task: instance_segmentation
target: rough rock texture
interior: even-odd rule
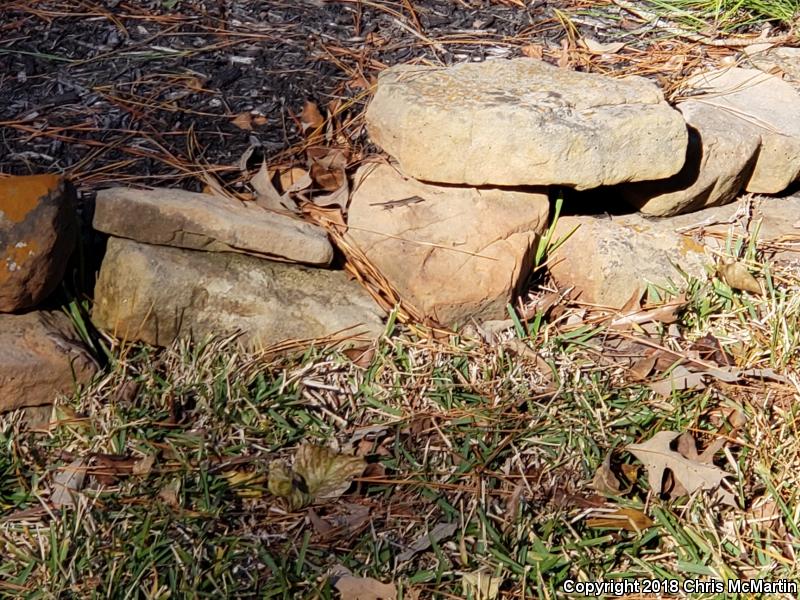
[[[376,92],[365,116],[371,138],[398,161],[405,174],[427,181],[474,185],[541,185],[562,184],[584,189],[625,182],[667,178],[682,168],[687,142],[687,131],[681,115],[666,103],[660,90],[652,83],[638,76],[619,79],[558,69],[540,61],[524,58],[460,64],[449,68],[400,65],[381,72]]]
[[[284,340],[322,337],[347,329],[349,333],[363,332],[373,338],[382,332],[382,312],[364,290],[341,271],[305,268],[234,253],[212,253],[144,244],[120,238],[111,238],[96,285],[93,318],[95,324],[125,339],[140,340],[153,345],[167,346],[180,335],[201,339],[211,334],[223,335],[241,331],[243,343],[251,347],[264,347]]]
[[[705,245],[723,251],[726,240],[731,231],[736,235],[744,235],[743,223],[748,223],[748,235],[753,236],[758,233],[759,242],[769,242],[775,258],[785,260],[800,261],[800,194],[782,197],[755,196],[748,207],[743,206],[746,200],[742,199],[732,204],[716,207],[695,213],[677,216],[669,220],[675,229],[696,226],[692,233],[703,232]],[[733,218],[737,215],[745,214],[744,208],[748,208],[749,220]],[[698,228],[698,224],[702,224],[702,229]],[[735,225],[730,224],[735,220]]]
[[[678,174],[666,180],[625,184],[619,187],[624,199],[645,214],[657,216],[667,216],[694,211],[731,202],[742,189],[751,176],[759,150],[761,141],[761,136],[750,128],[731,127],[730,118],[725,112],[701,102],[690,100],[677,105],[689,127],[689,145],[684,166]]]
[[[756,44],[749,48],[745,48],[745,53],[753,66],[767,73],[783,76],[787,80],[794,83],[797,88],[800,84],[800,48],[792,47],[773,47],[769,44],[760,46]]]
[[[648,282],[661,287],[671,282],[680,287],[685,281],[673,265],[677,265],[685,272],[696,277],[704,278],[704,265],[713,264],[713,260],[706,256],[703,245],[692,238],[676,233],[670,219],[647,219],[639,215],[629,215],[622,217],[607,218],[586,216],[569,216],[559,218],[553,239],[560,239],[579,227],[551,258],[550,271],[559,287],[574,287],[580,301],[620,309],[636,292],[643,293]]]
[[[373,164],[362,167],[355,176],[355,188],[349,210],[348,239],[361,250],[405,299],[426,317],[447,325],[460,323],[471,317],[495,318],[506,314],[506,304],[530,272],[537,235],[546,227],[549,207],[546,194],[541,192],[431,185],[403,176],[394,166]]]
[[[800,94],[789,84],[776,77],[755,69],[730,68],[700,74],[691,78],[686,84],[695,94],[692,99],[719,110],[730,120],[730,128],[746,132],[756,132],[761,138],[761,146],[753,172],[746,186],[747,192],[776,194],[786,188],[800,176]]]
[[[67,316],[59,312],[38,311],[16,315],[0,315],[0,412],[23,407],[51,404],[59,394],[68,394],[72,392],[76,383],[86,383],[96,371],[96,366],[76,335]]]
[[[216,196],[173,189],[158,189],[148,190],[121,188],[113,188],[98,192],[93,225],[96,230],[146,243],[221,252],[239,252],[316,265],[328,265],[333,257],[333,250],[324,230],[312,224],[289,216],[266,210],[252,203],[233,202]]]
[[[34,306],[46,298],[60,283],[68,260],[76,242],[77,224],[72,195],[72,189],[66,181],[55,175],[39,175],[0,178],[0,312],[10,312],[22,310]]]

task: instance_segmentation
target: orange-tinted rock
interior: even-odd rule
[[[11,312],[25,309],[36,305],[52,293],[61,281],[67,261],[75,245],[77,234],[77,225],[71,187],[64,179],[56,175],[37,175],[0,178],[0,312]]]
[[[37,311],[19,315],[0,315],[0,412],[25,407],[52,404],[59,394],[71,394],[76,382],[83,383],[89,380],[96,370],[96,366],[77,336],[68,317],[60,312]]]

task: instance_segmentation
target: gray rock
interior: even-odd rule
[[[313,265],[329,265],[334,251],[324,230],[308,222],[283,214],[267,210],[253,203],[234,202],[217,196],[164,188],[149,190],[121,188],[111,188],[98,192],[93,225],[95,229],[119,237],[123,237],[146,243],[218,252],[236,252]]]
[[[800,176],[800,94],[789,84],[776,77],[755,69],[728,68],[699,74],[687,80],[687,93],[692,93],[692,100],[716,109],[728,120],[730,129],[739,131],[744,135],[760,135],[761,146],[753,172],[746,184],[746,191],[757,193],[772,194],[783,191]]]
[[[53,292],[61,282],[67,262],[74,248],[77,237],[77,222],[73,202],[73,190],[64,179],[54,175],[0,177],[0,312],[12,312],[27,309],[37,305]]]
[[[538,235],[546,228],[549,206],[547,195],[543,190],[514,191],[502,189],[431,185],[403,176],[394,166],[370,164],[357,171],[348,217],[348,241],[359,248],[405,300],[424,316],[446,325],[462,323],[471,317],[494,318],[506,315],[506,305],[529,274]]]
[[[689,145],[684,166],[678,174],[666,180],[625,184],[619,187],[624,199],[645,214],[656,216],[666,216],[695,211],[707,207],[726,204],[734,200],[751,176],[761,144],[761,136],[751,128],[732,127],[730,118],[724,111],[700,102],[690,100],[677,105],[689,126]]]
[[[524,58],[460,64],[449,68],[400,65],[381,72],[376,92],[365,115],[370,137],[398,161],[404,173],[421,180],[470,185],[541,185],[562,184],[584,189],[625,182],[666,178],[678,172],[683,164],[688,136],[682,116],[665,102],[661,91],[652,83],[638,76],[619,79],[555,68],[538,60]]]
[[[361,333],[374,338],[383,331],[382,312],[369,295],[343,272],[309,268],[266,260],[236,253],[212,253],[145,244],[111,237],[96,286],[93,319],[96,325],[126,340],[140,340],[153,345],[167,346],[180,336],[202,339],[209,335],[226,335],[241,331],[243,344],[252,347],[264,347],[290,339],[318,338],[338,333]]]
[[[96,366],[75,332],[68,317],[60,312],[37,311],[18,315],[0,315],[0,412],[19,408],[52,404],[59,395],[73,393],[76,383],[86,383],[96,373]]]

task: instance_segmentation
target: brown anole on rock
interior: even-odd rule
[[[419,203],[426,201],[424,198],[417,196],[411,196],[411,197],[395,200],[383,202],[374,203],[370,203],[370,206],[382,206],[384,210],[390,210],[396,207]]]

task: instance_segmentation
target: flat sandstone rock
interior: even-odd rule
[[[506,315],[506,305],[530,273],[538,234],[546,228],[549,208],[547,195],[541,191],[513,191],[502,189],[431,185],[405,176],[392,166],[371,164],[363,167],[356,173],[348,218],[348,240],[360,249],[403,298],[424,316],[446,325],[462,324],[471,317],[497,318]]]
[[[753,193],[772,194],[783,191],[800,176],[800,94],[788,83],[775,76],[764,73],[757,69],[728,68],[699,74],[687,80],[687,93],[692,93],[691,99],[716,109],[728,120],[730,129],[761,136],[761,147],[752,174],[746,184],[746,190]]]
[[[99,231],[141,242],[216,252],[237,252],[314,265],[329,265],[334,252],[324,230],[312,224],[287,215],[269,211],[252,203],[235,202],[208,194],[195,193],[176,189],[161,188],[149,190],[122,188],[111,188],[98,192],[93,227]]]
[[[365,291],[342,271],[333,271],[275,262],[235,253],[212,253],[144,244],[121,238],[110,238],[95,289],[95,301],[92,317],[96,325],[126,340],[140,340],[153,345],[167,346],[180,336],[200,340],[209,335],[228,335],[240,331],[242,344],[255,348],[265,347],[286,340],[324,337],[346,330],[346,334],[360,333],[375,338],[383,331],[382,311]]]
[[[751,177],[761,144],[761,136],[752,129],[732,126],[730,117],[726,112],[702,102],[690,100],[678,104],[678,108],[684,116],[689,127],[689,145],[684,166],[679,173],[666,180],[623,184],[619,190],[625,200],[645,214],[655,216],[668,216],[695,211],[708,207],[726,204],[732,201]]]
[[[449,68],[400,65],[381,72],[376,92],[365,116],[371,138],[398,161],[406,175],[433,182],[497,186],[561,184],[586,189],[623,182],[662,179],[679,172],[686,154],[687,132],[683,118],[665,102],[662,92],[652,83],[638,76],[618,79],[560,69],[534,59],[523,58],[459,64]]]

